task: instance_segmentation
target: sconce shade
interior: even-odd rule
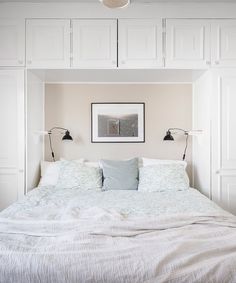
[[[101,3],[105,6],[109,8],[122,8],[130,4],[130,0],[100,0]]]
[[[174,141],[174,140],[173,136],[172,136],[170,131],[168,131],[167,130],[166,135],[163,140],[166,141]]]
[[[65,134],[62,139],[63,140],[68,140],[73,141],[73,138],[71,136],[69,131],[67,130],[65,133]]]

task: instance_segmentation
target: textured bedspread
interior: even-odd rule
[[[8,283],[67,282],[73,283],[94,282],[121,283],[162,282],[185,283],[198,282],[236,282],[236,218],[220,209],[194,190],[169,194],[152,193],[143,195],[137,192],[78,193],[74,190],[62,191],[56,191],[52,188],[44,188],[30,193],[27,198],[15,204],[0,214],[0,282]],[[126,204],[116,203],[123,200]]]

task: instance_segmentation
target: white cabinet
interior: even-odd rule
[[[104,20],[100,19],[92,20],[86,19],[84,20],[72,20],[73,34],[73,60],[72,66],[79,68],[117,68],[117,20]]]
[[[142,19],[128,19],[124,20],[118,20],[118,48],[119,68],[155,68],[163,66],[163,58],[162,51],[163,47],[162,34],[162,20]]]
[[[25,20],[23,19],[18,20],[8,19],[1,19],[0,22],[0,66],[24,66],[25,62]]]
[[[222,70],[214,70],[213,83],[212,112],[213,110],[212,117],[212,195],[213,199],[225,208],[236,214],[236,148],[235,144],[236,136],[236,113],[235,109],[236,105],[236,69],[226,69]]]
[[[166,21],[166,68],[189,68],[193,69],[200,68],[206,68],[210,63],[211,58],[210,51],[210,22],[206,20],[182,19],[171,19]]]
[[[212,65],[218,67],[236,67],[236,20],[224,19],[226,20],[215,20],[212,22],[211,29],[211,36],[212,56]]]
[[[24,117],[24,71],[18,70],[19,71],[7,70],[0,70],[0,127],[2,135],[0,141],[0,210],[5,208],[24,194],[24,180],[25,168],[24,159],[25,161],[24,150],[25,145],[24,138],[25,134]]]
[[[27,21],[26,28],[26,49],[27,59],[26,63],[29,68],[66,68],[70,67],[70,20],[66,20],[60,19],[61,20],[51,19],[48,20],[44,19],[31,19]]]

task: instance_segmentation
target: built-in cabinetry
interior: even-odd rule
[[[236,214],[236,148],[235,144],[236,136],[236,113],[235,109],[236,105],[236,69],[225,69],[223,70],[215,70],[213,74],[212,109],[212,183],[212,199],[228,210]]]
[[[221,19],[217,20],[209,19],[101,19],[26,19],[26,53],[25,49],[25,20],[0,20],[0,66],[25,66],[25,52],[27,68],[81,68],[116,68],[125,69],[150,68],[206,69],[212,67],[234,67],[236,63],[236,19]]]
[[[118,46],[119,66],[121,68],[157,68],[163,66],[163,53],[162,20],[155,20],[139,19],[137,20],[129,19],[127,20],[119,20]]]
[[[117,68],[117,20],[102,19],[94,20],[90,20],[87,19],[83,20],[72,20],[72,67],[77,68]]]
[[[219,20],[189,19],[168,19],[166,22],[166,62],[165,66],[171,68],[202,68],[204,69],[210,67],[229,67],[236,66],[236,20],[224,19]]]
[[[190,20],[177,19],[173,20],[166,20],[166,67],[175,68],[192,68],[193,66],[196,68],[205,68],[209,66],[211,58],[210,47],[210,25],[209,21],[205,20]]]
[[[30,68],[70,68],[70,20],[54,19],[32,19],[26,21],[26,65]]]
[[[211,25],[211,35],[212,65],[216,67],[235,67],[236,65],[236,20],[232,20],[229,19],[225,20],[214,20]]]
[[[25,121],[24,90],[24,70],[0,70],[0,126],[1,130],[0,149],[0,210],[6,207],[23,195],[24,195],[25,167]]]
[[[19,19],[21,20],[15,19],[0,19],[0,66],[6,67],[7,66],[13,66],[17,67],[20,66],[24,66],[25,62],[25,20]]]

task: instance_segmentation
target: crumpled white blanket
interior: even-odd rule
[[[55,220],[40,220],[36,221],[0,219],[0,282],[8,283],[67,282],[73,282],[139,283],[143,282],[150,283],[168,282],[177,283],[207,282],[236,283],[236,217],[232,216],[206,215],[197,214],[191,215],[181,214],[144,218],[128,218],[115,211],[94,207],[83,211],[78,219],[71,219],[71,221]]]

